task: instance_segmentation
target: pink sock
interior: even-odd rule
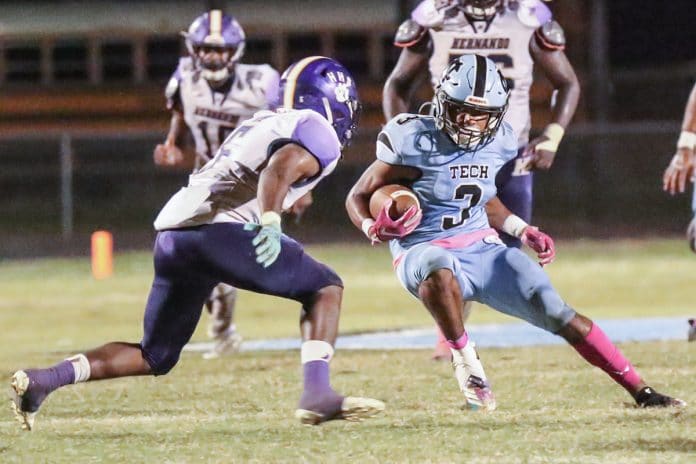
[[[627,390],[631,394],[635,393],[642,380],[634,368],[621,352],[608,338],[598,325],[593,324],[588,334],[583,341],[573,345],[580,355],[591,364],[603,370],[615,381]]]
[[[465,330],[462,335],[456,340],[454,341],[450,340],[446,340],[447,345],[451,348],[454,349],[461,349],[465,347],[468,341],[468,335]]]

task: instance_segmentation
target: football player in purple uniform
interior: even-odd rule
[[[663,189],[673,195],[677,193],[683,193],[686,189],[688,181],[694,183],[694,175],[696,175],[696,84],[693,85],[685,110],[680,135],[677,142],[677,151],[663,174]],[[692,252],[696,253],[696,188],[694,188],[692,199],[692,207],[693,217],[687,229],[687,238],[689,246]]]
[[[239,62],[243,55],[246,43],[244,31],[235,18],[218,10],[211,10],[195,19],[186,32],[182,32],[189,55],[180,59],[178,66],[166,88],[167,106],[172,114],[169,132],[164,143],[156,145],[154,152],[154,161],[160,167],[185,167],[196,170],[212,158],[226,137],[242,122],[252,117],[257,111],[274,108],[277,104],[279,74],[268,64],[244,64]],[[214,347],[203,355],[206,360],[238,351],[242,340],[234,322],[234,312],[238,291],[228,284],[220,283],[213,290],[205,305],[209,313],[208,334],[215,342]],[[311,192],[292,206],[291,212],[301,215],[312,202]],[[187,141],[189,134],[194,143],[194,150],[189,149]]]
[[[527,223],[531,221],[533,193],[533,170],[548,170],[553,163],[560,142],[577,106],[580,88],[576,75],[564,52],[565,40],[563,29],[552,17],[550,10],[539,0],[424,0],[413,11],[410,18],[399,27],[393,43],[402,50],[397,63],[385,84],[383,94],[383,111],[387,120],[409,110],[409,98],[427,72],[434,89],[442,73],[453,59],[463,54],[473,53],[488,57],[498,65],[511,88],[510,105],[505,118],[517,135],[518,155],[499,172],[496,181],[498,196],[505,206]],[[548,79],[556,92],[551,121],[539,136],[529,142],[530,120],[529,95],[535,65]],[[450,353],[443,336],[439,335],[433,359],[449,359]],[[507,245],[518,247],[522,244],[519,239],[503,232],[500,237]],[[468,306],[465,312],[465,320],[471,310]]]
[[[189,178],[189,183],[170,199],[154,221],[157,233],[154,252],[155,276],[144,313],[144,336],[139,343],[111,342],[43,369],[26,369],[15,372],[11,382],[15,415],[26,430],[32,428],[35,415],[45,398],[56,389],[72,383],[139,375],[164,375],[177,364],[181,351],[192,335],[201,314],[204,301],[219,282],[259,293],[284,297],[301,303],[300,325],[302,337],[301,354],[304,376],[304,388],[295,415],[302,423],[315,424],[334,419],[358,420],[383,411],[383,402],[368,398],[346,397],[335,392],[330,385],[329,366],[337,333],[343,286],[341,279],[333,270],[309,256],[300,244],[282,233],[280,213],[313,188],[334,170],[344,148],[355,133],[360,108],[355,82],[347,69],[333,59],[315,56],[303,59],[286,70],[280,82],[283,107],[276,111],[262,111],[240,125],[225,141],[215,157]]]

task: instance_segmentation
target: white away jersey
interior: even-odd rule
[[[516,137],[510,126],[503,122],[495,136],[488,144],[474,151],[467,151],[455,144],[445,132],[437,128],[434,117],[409,114],[400,114],[387,123],[378,136],[376,154],[378,159],[389,164],[415,167],[422,175],[412,184],[412,188],[419,200],[423,215],[420,225],[410,234],[396,241],[392,241],[391,247],[397,246],[408,248],[418,243],[451,237],[455,235],[473,232],[490,227],[484,205],[496,195],[495,177],[501,167],[517,155]]]
[[[233,81],[221,91],[214,91],[195,69],[191,57],[180,58],[179,64],[166,89],[166,95],[170,109],[176,105],[181,107],[184,119],[194,138],[197,157],[196,167],[200,166],[213,157],[223,140],[242,122],[248,119],[258,110],[275,108],[278,98],[279,74],[269,65],[236,64]]]
[[[422,26],[428,28],[433,47],[429,68],[433,88],[437,85],[444,70],[452,59],[463,54],[473,53],[486,56],[496,63],[504,76],[512,86],[508,108],[505,119],[512,127],[518,136],[518,146],[522,147],[528,143],[531,120],[529,105],[529,93],[533,78],[533,61],[529,51],[530,39],[537,28],[552,19],[550,11],[540,0],[522,0],[515,12],[508,8],[501,14],[497,14],[489,24],[484,21],[470,22],[460,9],[439,6],[444,3],[440,0],[425,0],[412,12],[412,19]]]
[[[291,186],[283,202],[283,209],[288,209],[301,197],[316,186],[318,182],[333,171],[340,157],[341,147],[335,130],[323,116],[311,110],[281,110],[275,111],[261,111],[243,123],[226,139],[215,157],[198,171],[189,176],[189,183],[172,197],[160,212],[154,223],[155,229],[160,230],[223,222],[258,222],[261,214],[257,198],[257,190],[260,173],[266,165],[269,156],[286,143],[295,143],[304,147],[318,160],[321,170],[315,177]]]

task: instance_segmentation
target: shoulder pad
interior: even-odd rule
[[[406,48],[414,46],[422,40],[428,30],[410,18],[400,25],[395,35],[394,41],[394,45],[401,48]]]
[[[536,28],[552,20],[552,14],[549,8],[540,0],[520,0],[517,12],[518,19],[527,27]]]
[[[542,49],[551,50],[564,50],[566,43],[565,35],[562,27],[555,21],[551,20],[538,28],[535,32],[535,38],[538,44]]]

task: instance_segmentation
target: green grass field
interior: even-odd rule
[[[430,362],[426,351],[353,352],[339,351],[332,365],[335,388],[348,393],[374,396],[387,402],[385,415],[363,423],[329,423],[317,428],[302,427],[291,418],[301,386],[298,352],[248,353],[222,360],[202,361],[196,354],[185,354],[176,369],[166,377],[127,379],[69,387],[50,397],[38,417],[34,433],[21,432],[8,411],[0,417],[0,462],[466,462],[696,462],[696,394],[692,385],[696,375],[696,344],[676,341],[621,345],[623,349],[653,386],[686,399],[692,406],[683,412],[638,410],[628,406],[630,398],[598,370],[587,366],[566,346],[487,350],[481,353],[498,397],[499,409],[490,415],[465,411],[449,366]],[[114,278],[103,281],[91,280],[88,259],[57,259],[0,263],[0,328],[0,372],[5,379],[17,368],[53,363],[65,355],[112,340],[138,340],[141,335],[141,315],[152,275],[150,253],[117,254]],[[694,315],[695,261],[681,241],[559,242],[557,261],[547,270],[566,301],[592,318],[608,318]],[[397,284],[385,247],[347,246],[309,247],[314,256],[332,265],[345,280],[346,288],[341,327],[343,332],[430,325],[428,314]],[[237,324],[247,339],[296,335],[298,312],[296,303],[243,293],[239,302]],[[479,306],[470,323],[500,322],[512,320]],[[205,340],[203,322],[193,339]]]

